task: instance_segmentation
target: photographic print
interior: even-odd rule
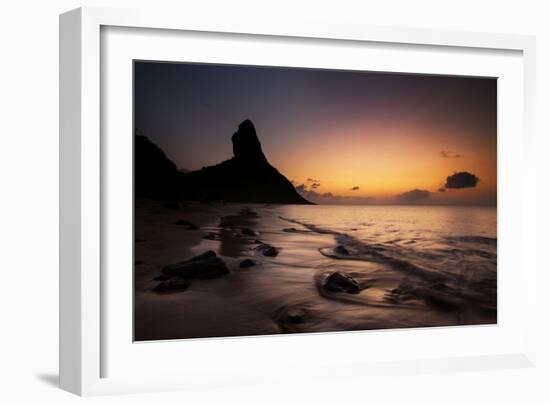
[[[497,323],[497,80],[493,78],[274,67],[134,61],[134,341],[147,341],[196,338],[491,324]]]

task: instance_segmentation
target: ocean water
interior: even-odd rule
[[[226,296],[228,304],[237,304],[244,311],[260,312],[271,319],[282,332],[304,332],[382,329],[410,327],[443,326],[497,323],[497,267],[496,208],[483,207],[411,206],[255,206],[245,206],[256,213],[245,225],[259,233],[258,239],[280,249],[277,257],[266,257],[257,252],[255,243],[235,242],[228,236],[220,242],[204,241],[196,248],[198,252],[215,247],[222,256],[236,261],[244,256],[254,257],[260,264],[249,269],[234,269],[235,284]],[[323,286],[326,277],[336,271],[350,276],[361,285],[362,291],[356,294],[327,291]],[[264,334],[270,332],[258,327],[257,332],[248,325],[246,334]]]

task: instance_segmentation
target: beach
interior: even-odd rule
[[[297,333],[487,324],[496,324],[496,208],[484,207],[410,206],[335,206],[181,202],[176,204],[137,199],[135,206],[135,257],[134,340],[139,341]],[[227,267],[227,271],[203,278],[185,278],[185,287],[170,289],[158,285],[171,284],[167,268],[210,251]],[[336,272],[344,282],[332,283]]]

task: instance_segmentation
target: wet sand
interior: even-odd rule
[[[237,205],[203,205],[196,203],[181,203],[177,209],[157,202],[140,200],[136,202],[135,243],[135,298],[134,302],[135,316],[135,327],[134,332],[136,341],[221,336],[236,336],[246,334],[270,334],[279,333],[279,329],[272,319],[247,304],[239,303],[239,297],[247,292],[245,280],[238,274],[247,270],[239,268],[239,257],[255,255],[248,250],[255,246],[254,239],[242,237],[237,231],[252,224],[251,219],[238,214],[244,207]],[[205,250],[215,250],[222,258],[233,274],[224,278],[194,281],[191,287],[184,292],[157,293],[152,290],[158,283],[155,279],[163,266],[188,259]],[[221,219],[228,216],[234,218],[234,228],[219,228]],[[199,229],[189,229],[184,225],[175,225],[180,219],[196,225]],[[204,240],[205,235],[214,233],[219,234],[219,240]]]
[[[349,256],[333,253],[343,237],[338,233],[290,221],[281,216],[276,206],[258,205],[181,203],[178,207],[139,199],[136,203],[135,242],[135,341],[313,332],[496,323],[496,311],[490,309],[486,313],[476,305],[463,304],[457,310],[442,303],[442,296],[454,295],[446,292],[419,296],[424,283],[416,288],[416,298],[392,300],[392,290],[418,283],[417,276],[389,269],[387,261],[374,258],[364,259],[365,253]],[[193,280],[187,290],[160,293],[152,290],[160,283],[156,279],[164,266],[183,261],[209,250],[215,251],[232,273],[216,279]],[[345,273],[357,281],[364,290],[357,294],[328,291],[322,286],[327,274],[335,271]],[[268,243],[279,250],[278,256],[265,256],[257,249],[260,242]],[[245,258],[253,259],[257,265],[241,269],[239,263]],[[346,246],[352,250],[354,243],[349,241]],[[204,239],[210,233],[213,240]],[[184,223],[192,223],[196,230]],[[243,228],[251,234],[243,234]]]

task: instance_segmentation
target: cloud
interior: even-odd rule
[[[306,182],[298,186],[303,186],[302,191],[308,190],[314,190],[320,187],[322,185],[321,184],[320,180],[312,178],[307,178]],[[295,184],[294,180],[293,182],[292,180],[291,183]]]
[[[431,194],[428,190],[414,189],[397,195],[396,197],[400,202],[411,203],[420,201],[429,198]]]
[[[350,189],[352,191],[356,191],[360,189],[360,187],[359,186],[355,186]]]
[[[467,172],[459,172],[447,177],[444,187],[447,189],[452,189],[471,188],[476,186],[479,182],[479,178],[475,175],[471,173]]]
[[[344,196],[336,195],[331,192],[320,193],[314,190],[308,188],[304,183],[295,187],[298,193],[308,200],[315,203],[320,204],[364,204],[372,201],[372,197],[360,196]]]
[[[443,158],[462,158],[465,156],[462,154],[456,153],[452,151],[447,151],[443,150],[439,152],[439,155]]]

